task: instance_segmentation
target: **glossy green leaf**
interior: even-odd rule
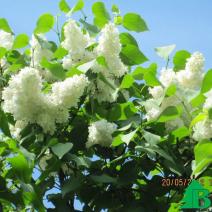
[[[212,69],[210,70],[206,73],[202,82],[201,92],[204,93],[208,92],[212,87]]]
[[[58,59],[61,59],[68,54],[68,51],[62,47],[60,46],[54,53],[54,57]]]
[[[72,149],[73,145],[72,143],[58,143],[50,148],[52,149],[52,150],[54,154],[58,156],[59,160],[60,159],[67,153]]]
[[[138,47],[138,44],[136,40],[130,33],[124,32],[125,33],[120,33],[119,37],[120,39],[120,43],[123,45],[129,45],[127,44],[133,45]]]
[[[149,60],[146,57],[140,50],[137,46],[130,44],[128,44],[124,46],[123,47],[121,51],[120,56],[122,60],[125,64],[130,66],[134,65],[138,65],[143,63]]]
[[[0,48],[0,59],[4,57],[7,51],[5,48],[1,47]]]
[[[202,105],[205,101],[206,97],[201,93],[199,94],[194,98],[190,101],[191,105],[194,107],[198,107]]]
[[[54,17],[50,14],[46,13],[46,14],[41,15],[38,20],[36,24],[36,27],[34,32],[37,34],[49,32],[53,27],[54,25]]]
[[[10,132],[7,118],[3,111],[0,109],[0,130],[2,130],[2,131],[6,136],[11,137],[11,136]]]
[[[148,29],[148,28],[145,22],[141,16],[135,13],[127,13],[123,18],[123,26],[127,29],[131,31],[141,32],[149,30]]]
[[[118,180],[117,179],[109,176],[105,174],[104,174],[100,176],[95,175],[91,175],[90,178],[94,181],[98,183],[114,183]]]
[[[2,18],[0,18],[0,30],[4,30],[5,32],[12,33],[12,31],[6,19]]]
[[[59,5],[59,7],[62,12],[67,13],[70,11],[70,8],[67,2],[65,1],[67,0],[60,0]]]
[[[17,49],[26,47],[29,43],[29,37],[25,34],[21,34],[17,36],[14,41],[13,46],[14,49]]]
[[[83,9],[84,5],[84,1],[82,0],[78,0],[77,2],[71,10],[70,12],[71,14],[78,11]]]
[[[100,28],[103,28],[105,24],[109,22],[110,18],[110,16],[105,7],[104,3],[102,2],[95,2],[92,7],[92,11],[94,15],[94,24]]]
[[[119,14],[120,12],[120,11],[117,5],[113,4],[112,7],[112,12],[116,14]]]
[[[175,119],[180,116],[180,111],[174,106],[170,106],[166,108],[160,115],[157,121],[160,122],[165,122]]]
[[[176,53],[173,59],[174,69],[176,71],[182,70],[185,69],[186,62],[187,60],[191,55],[188,51],[182,50],[177,52]]]
[[[166,91],[165,95],[169,97],[170,96],[176,95],[175,94],[177,90],[177,88],[175,84],[171,84],[166,90]]]
[[[130,74],[126,74],[128,75],[125,75],[121,83],[120,88],[129,88],[133,85],[134,81],[134,79]]]
[[[132,102],[129,102],[125,103],[113,105],[115,106],[110,110],[108,112],[108,120],[113,121],[122,120],[126,120],[130,118],[131,117],[136,114],[137,110],[133,104]]]
[[[169,57],[171,53],[172,53],[176,46],[175,44],[171,45],[165,46],[155,48],[156,53],[161,57],[166,60],[168,60]]]
[[[99,30],[96,26],[89,23],[82,19],[78,20],[83,24],[84,28],[92,35],[96,35],[99,31]]]
[[[7,159],[10,164],[12,168],[12,171],[17,177],[18,178],[24,182],[28,183],[29,182],[30,182],[32,171],[33,169],[32,164],[30,164],[22,154],[19,154],[11,158],[9,158]]]
[[[65,196],[65,195],[78,189],[83,185],[83,180],[82,176],[71,176],[71,178],[65,181],[64,185],[62,187],[62,195]]]
[[[61,64],[59,63],[54,62],[50,62],[45,58],[43,58],[40,64],[43,66],[41,67],[43,67],[50,71],[53,75],[59,79],[65,79],[66,75],[65,76],[65,72]]]
[[[137,131],[138,130],[135,130],[127,134],[121,136],[121,140],[128,145],[129,145],[130,142],[134,137]]]
[[[154,134],[147,131],[144,131],[143,136],[147,143],[151,145],[156,145],[160,142],[161,138],[160,136]]]
[[[197,176],[201,174],[212,162],[212,145],[211,141],[203,141],[205,142],[200,142],[196,145],[194,150],[195,160],[195,166],[193,172],[194,175]]]
[[[182,127],[181,127],[173,131],[172,132],[173,135],[177,138],[181,139],[190,135],[190,132],[188,128],[184,126]]]

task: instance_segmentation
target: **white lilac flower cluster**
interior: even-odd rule
[[[78,64],[79,63],[85,63],[95,58],[95,53],[88,50],[87,49],[90,45],[94,43],[94,40],[90,37],[88,33],[84,33],[74,20],[70,20],[65,24],[64,29],[64,34],[65,38],[63,42],[61,43],[62,47],[68,51],[69,53],[63,60],[63,67],[68,70],[73,66]]]
[[[181,117],[177,118],[174,120],[168,121],[165,125],[168,132],[184,125],[188,127],[193,117],[192,113],[193,109],[190,103],[191,97],[193,97],[200,92],[201,85],[204,75],[204,62],[205,60],[202,54],[198,52],[194,52],[189,59],[188,57],[186,64],[185,70],[181,70],[177,72],[171,69],[162,69],[159,76],[159,80],[161,85],[149,88],[149,92],[153,98],[148,99],[144,104],[146,112],[146,117],[148,121],[156,120],[165,109],[170,106],[181,106],[183,109]],[[194,133],[193,137],[197,140],[201,140],[207,138],[212,138],[212,121],[207,118],[204,120],[199,122],[193,127]],[[208,110],[212,108],[212,90],[205,94],[206,100],[203,109]],[[176,86],[176,92],[171,96],[166,96],[166,90],[171,86]]]
[[[197,123],[194,127],[194,135],[193,137],[197,140],[209,139],[212,138],[212,120],[207,117],[209,116],[206,116],[206,118]],[[203,106],[203,110],[207,112],[208,111],[212,109],[212,88],[210,91],[205,94],[206,99],[204,104]]]
[[[113,138],[112,139],[112,134],[116,131],[117,127],[116,124],[108,122],[107,121],[103,119],[103,120],[98,121],[91,124],[88,129],[89,131],[88,142],[87,140],[86,147],[88,148],[96,144],[98,144],[104,147],[108,147],[111,145]]]
[[[71,20],[67,22],[64,28],[64,32],[65,38],[61,45],[70,52],[63,60],[63,67],[68,70],[75,65],[81,63],[85,63],[94,59],[98,57],[104,57],[106,64],[105,66],[100,64],[96,61],[91,69],[95,73],[101,73],[108,83],[104,83],[106,82],[100,78],[96,79],[95,83],[91,84],[90,89],[94,97],[100,102],[113,102],[117,100],[118,94],[117,90],[119,85],[117,79],[123,76],[128,70],[126,66],[122,62],[119,56],[121,50],[121,46],[119,38],[119,32],[113,23],[107,23],[100,33],[97,47],[93,49],[93,51],[86,49],[96,41],[87,34],[82,32],[82,31],[75,21]]]
[[[2,93],[2,97],[4,101],[3,106],[4,111],[13,114],[14,118],[18,121],[22,121],[26,123],[36,123],[42,127],[44,131],[52,134],[55,130],[57,123],[64,123],[68,121],[69,116],[68,109],[71,107],[76,107],[78,102],[84,91],[84,90],[88,83],[87,77],[84,75],[75,76],[68,78],[62,82],[57,82],[52,85],[52,92],[45,94],[42,91],[42,79],[40,75],[38,70],[30,67],[26,67],[17,74],[12,76],[8,86],[4,89]]]
[[[121,46],[119,38],[119,33],[114,24],[110,23],[105,25],[100,34],[99,38],[96,40],[90,36],[87,32],[81,30],[80,26],[73,20],[68,20],[64,27],[64,39],[60,45],[69,52],[61,61],[64,69],[69,70],[74,67],[87,62],[94,61],[93,67],[91,67],[91,71],[96,74],[101,73],[105,79],[103,80],[99,77],[94,81],[88,82],[88,78],[83,74],[71,77],[63,81],[59,81],[52,75],[50,71],[44,69],[41,64],[43,58],[50,60],[54,58],[53,52],[51,50],[51,43],[47,40],[43,34],[33,35],[30,44],[30,55],[31,57],[30,66],[22,69],[16,74],[12,75],[7,87],[2,91],[3,107],[4,111],[13,114],[16,123],[12,130],[14,135],[18,135],[21,129],[29,123],[36,123],[43,128],[44,132],[52,134],[55,131],[57,123],[63,123],[67,122],[69,115],[68,110],[72,107],[76,107],[87,86],[90,93],[100,102],[112,102],[116,100],[118,96],[117,90],[119,86],[118,79],[126,73],[128,69],[122,62],[119,56],[121,50]],[[111,141],[111,135],[115,128],[114,124],[103,121],[92,125],[88,130],[92,133],[89,137],[88,146],[94,143],[99,143],[106,147]],[[8,51],[12,48],[14,40],[14,36],[10,33],[0,30],[0,47],[5,47]],[[43,82],[52,82],[50,91],[43,92]],[[105,66],[98,63],[96,57],[103,57],[106,64]],[[105,139],[100,139],[100,132],[103,132]],[[107,131],[107,136],[105,136],[103,131]],[[96,134],[92,129],[96,128]],[[93,44],[94,48],[89,49]]]
[[[0,30],[0,47],[2,47],[8,50],[10,50],[12,47],[14,39],[14,36],[10,33],[3,31],[5,30]]]
[[[97,89],[95,95],[100,103],[105,101],[109,102],[113,102],[117,99],[118,95],[117,91],[118,87],[118,78],[121,77],[128,71],[127,66],[124,65],[119,56],[121,50],[121,46],[119,38],[119,32],[115,25],[111,23],[110,23],[105,26],[101,32],[99,39],[99,43],[96,50],[98,56],[103,56],[105,59],[106,63],[106,67],[98,64],[96,63],[94,67],[93,68],[93,72],[97,73],[101,73],[106,79],[108,82],[108,84],[104,83],[101,79],[97,79],[96,83],[96,87]]]

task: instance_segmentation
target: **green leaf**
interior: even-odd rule
[[[72,143],[58,143],[50,148],[52,149],[52,150],[54,154],[58,156],[59,160],[60,159],[67,153],[72,149],[73,145]]]
[[[112,12],[116,14],[120,14],[120,11],[117,5],[113,4],[112,7]]]
[[[209,119],[211,119],[212,121],[212,108],[208,110],[208,115]]]
[[[128,145],[129,145],[130,142],[134,137],[137,131],[138,130],[135,130],[127,134],[123,135],[121,135],[121,140]]]
[[[62,195],[64,196],[69,193],[75,191],[80,188],[83,184],[83,180],[82,176],[71,176],[71,178],[65,181],[64,185],[62,187]]]
[[[7,159],[10,164],[12,168],[12,172],[16,175],[15,176],[24,182],[28,183],[29,182],[30,182],[31,177],[33,168],[32,164],[30,164],[22,154],[19,154],[13,157],[14,158],[9,158]]]
[[[95,59],[93,60],[92,60],[83,64],[78,66],[77,69],[82,72],[85,73],[90,69],[92,68],[96,61]]]
[[[195,161],[195,167],[193,171],[193,173],[196,177],[202,173],[212,162],[212,145],[211,141],[203,141],[205,142],[200,142],[196,145],[194,149]]]
[[[160,122],[165,122],[175,119],[180,116],[180,111],[174,106],[170,106],[166,108],[160,115],[157,121]]]
[[[117,92],[117,90],[114,84],[111,83],[102,73],[98,73],[98,76],[100,80],[101,80],[107,85],[115,91],[116,90]]]
[[[118,15],[119,16],[115,16],[114,19],[114,24],[119,25],[121,25],[123,20],[122,16]]]
[[[202,80],[202,85],[201,92],[204,93],[208,92],[212,87],[212,69],[210,69],[205,75],[203,81]]]
[[[23,48],[29,44],[29,37],[25,34],[22,34],[18,35],[15,39],[13,44],[13,48],[16,49]]]
[[[122,33],[119,34],[120,42],[123,46],[128,44],[133,45],[138,47],[138,44],[135,38],[130,34],[126,32]]]
[[[166,91],[165,95],[169,97],[175,95],[177,89],[175,84],[171,84],[166,90]]]
[[[84,5],[84,1],[82,0],[78,0],[74,7],[71,9],[70,13],[73,14],[73,13],[83,9]]]
[[[83,156],[79,156],[72,154],[68,154],[68,159],[71,160],[75,161],[78,167],[85,167],[89,168],[91,164],[91,160],[87,157]]]
[[[145,22],[140,15],[133,13],[127,13],[123,18],[123,26],[127,29],[131,31],[141,32],[149,30],[148,29],[148,28]]]
[[[198,107],[204,103],[206,98],[206,97],[201,93],[199,94],[194,98],[192,99],[190,103],[191,103],[192,107]]]
[[[146,141],[151,145],[156,145],[161,141],[161,137],[152,133],[148,132],[149,131],[144,131],[144,132],[143,136]]]
[[[0,59],[4,57],[7,51],[5,48],[1,47],[0,48]]]
[[[92,11],[94,15],[94,23],[97,27],[102,28],[103,28],[105,24],[109,22],[110,18],[110,16],[105,7],[105,6],[103,2],[95,2],[92,7]]]
[[[2,18],[0,18],[0,29],[6,31],[4,32],[13,33],[6,19]]]
[[[66,73],[66,77],[71,77],[75,75],[79,75],[84,73],[82,72],[76,68],[74,67],[73,67],[68,71]]]
[[[134,65],[138,65],[143,63],[149,60],[146,57],[140,50],[137,46],[130,44],[128,44],[124,46],[123,47],[121,51],[120,56],[122,60],[125,64],[130,66]]]
[[[65,1],[67,0],[60,0],[59,5],[59,7],[62,12],[67,13],[70,11],[70,8],[67,2]]]
[[[186,62],[187,60],[191,55],[188,51],[182,50],[177,52],[176,53],[173,59],[174,69],[176,71],[182,70],[185,69]]]
[[[156,86],[160,85],[159,79],[158,81],[156,74],[157,76],[157,64],[153,63],[148,67],[146,67],[148,68],[138,67],[133,71],[132,76],[135,78],[133,79],[140,80],[145,80],[146,84],[149,86]]]
[[[97,183],[116,183],[117,181],[117,179],[109,176],[109,175],[104,174],[100,176],[95,175],[91,175],[90,178]]]
[[[129,88],[133,85],[134,81],[134,79],[130,74],[126,74],[128,75],[125,75],[121,83],[120,88]]]
[[[179,140],[190,135],[190,132],[188,128],[184,126],[182,127],[181,127],[173,131],[172,130],[172,134],[176,137],[174,138],[179,138]]]
[[[58,59],[61,59],[68,54],[68,51],[62,47],[61,46],[59,47],[58,48],[54,53],[54,57]]]
[[[107,68],[108,66],[106,60],[104,56],[100,56],[96,58],[96,60],[98,64],[103,66]]]
[[[11,136],[8,123],[7,118],[3,111],[2,111],[0,107],[0,128],[5,135],[9,137],[11,137]]]
[[[110,121],[127,120],[131,117],[135,115],[137,112],[137,110],[132,102],[126,102],[128,103],[117,104],[111,109],[108,111],[108,120]]]
[[[160,47],[155,48],[156,53],[161,57],[166,60],[168,60],[170,54],[172,53],[176,46],[174,43],[173,45],[171,45]]]
[[[96,35],[99,31],[99,30],[96,26],[91,24],[87,22],[82,19],[78,20],[83,24],[84,28],[92,35]]]
[[[59,63],[54,62],[50,62],[45,58],[43,58],[40,64],[42,64],[40,65],[50,71],[53,75],[59,79],[65,79],[65,76],[66,78],[65,72],[61,64]]]
[[[207,114],[205,113],[199,113],[191,122],[189,127],[190,129],[199,122],[200,122],[206,119],[207,118]]]
[[[50,14],[46,13],[46,14],[41,15],[38,20],[36,24],[36,27],[34,32],[37,34],[44,33],[48,32],[49,31],[53,28],[54,24],[54,17]]]

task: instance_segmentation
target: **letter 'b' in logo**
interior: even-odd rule
[[[209,193],[209,191],[203,187],[201,185],[198,181],[194,180],[193,179],[188,188],[186,189],[183,200],[180,202],[184,205],[181,206],[181,209],[205,209],[211,206],[211,202],[209,198],[208,199]]]

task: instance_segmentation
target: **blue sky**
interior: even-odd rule
[[[212,0],[177,0],[173,1],[167,0],[110,0],[103,0],[109,9],[113,3],[118,4],[123,14],[129,12],[138,12],[146,21],[150,30],[149,32],[135,34],[135,37],[138,39],[141,49],[152,62],[157,62],[160,66],[164,66],[164,61],[159,58],[154,51],[154,47],[172,44],[176,44],[177,46],[176,50],[185,49],[192,52],[197,50],[202,52],[206,58],[206,69],[212,68],[212,29],[211,18]],[[59,13],[58,4],[58,0],[0,0],[0,17],[4,17],[7,18],[15,33],[25,33],[29,34],[33,31],[37,19],[42,13],[49,12],[55,15]],[[94,0],[85,0],[86,4],[85,11],[91,21],[91,6]],[[75,0],[66,0],[72,5],[77,1]],[[74,17],[78,18],[80,14]]]
[[[205,56],[206,60],[206,69],[212,68],[212,27],[211,20],[212,0],[177,0],[173,1],[169,0],[108,0],[104,0],[109,10],[112,4],[116,4],[120,7],[122,14],[129,12],[135,12],[140,14],[146,21],[150,30],[149,32],[141,33],[133,33],[139,42],[141,49],[151,62],[157,62],[160,66],[164,66],[165,62],[156,55],[154,51],[154,47],[172,44],[176,44],[177,46],[176,50],[186,49],[191,52],[198,51],[202,52]],[[58,4],[59,0],[0,0],[0,17],[5,17],[16,34],[23,33],[31,34],[35,26],[37,18],[43,13],[49,12],[55,15],[59,13]],[[92,20],[91,11],[91,6],[94,0],[85,0],[86,4],[84,11],[88,16],[90,21]],[[66,0],[72,5],[77,1],[74,0]],[[50,33],[49,36],[54,39],[54,35]],[[79,18],[80,14],[79,14],[74,17]]]

